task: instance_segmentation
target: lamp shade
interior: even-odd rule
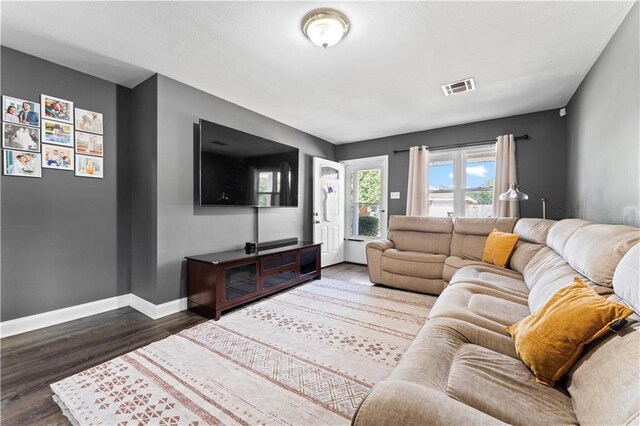
[[[499,200],[504,201],[519,201],[528,200],[528,195],[518,189],[518,184],[513,183],[509,190],[499,195]]]
[[[346,35],[349,30],[349,21],[347,17],[339,11],[331,9],[318,9],[311,12],[305,16],[302,22],[302,32],[316,45],[325,48],[331,47],[336,44]]]

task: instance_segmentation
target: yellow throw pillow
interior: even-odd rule
[[[493,264],[501,267],[505,267],[509,260],[519,238],[519,234],[506,233],[494,229],[489,235],[484,246],[482,262]]]
[[[576,277],[573,284],[557,291],[539,311],[506,328],[514,340],[517,354],[536,377],[537,382],[552,387],[573,365],[581,355],[584,346],[607,333],[611,325],[629,316],[634,311],[626,306],[608,300],[597,294],[595,290]]]

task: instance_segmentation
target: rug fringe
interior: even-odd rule
[[[73,426],[80,426],[80,424],[76,418],[73,415],[61,396],[57,394],[52,386],[50,386],[53,393],[52,397],[54,401],[61,409],[62,413]]]

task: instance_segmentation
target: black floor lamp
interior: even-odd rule
[[[539,198],[542,202],[543,214],[543,219],[546,219],[546,207],[547,203],[548,203],[559,209],[562,209],[562,207],[543,196],[541,196],[515,183],[512,183],[510,189],[504,193],[499,195],[499,200],[504,201],[508,201],[512,202],[528,200],[529,198],[528,194],[522,191],[528,192],[534,196]]]

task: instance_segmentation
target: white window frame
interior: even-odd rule
[[[453,217],[465,217],[465,196],[467,191],[474,191],[478,188],[466,188],[466,159],[469,154],[485,153],[493,152],[495,156],[495,144],[491,144],[468,148],[456,148],[439,150],[429,154],[429,162],[447,160],[453,160],[453,172],[454,176],[453,183],[453,206],[454,208]]]

